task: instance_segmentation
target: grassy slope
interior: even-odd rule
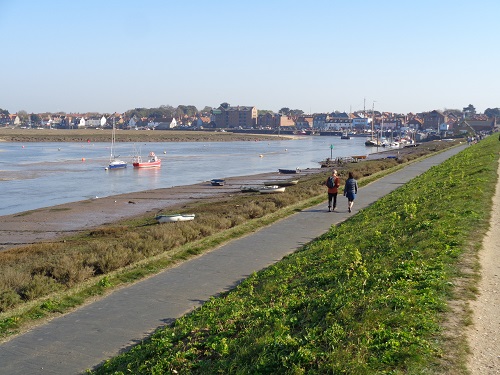
[[[463,275],[460,266],[462,259],[478,251],[468,239],[483,237],[488,225],[490,203],[496,183],[499,143],[496,137],[489,137],[392,193],[282,261],[250,277],[233,291],[209,301],[201,308],[177,321],[174,326],[160,330],[147,341],[128,352],[106,363],[96,373],[199,373],[288,373],[417,374],[443,371],[441,358],[457,348],[445,347],[441,327],[447,311],[447,302],[452,298],[454,281]],[[456,363],[449,365],[458,369],[462,365]],[[459,341],[453,345],[465,344]]]

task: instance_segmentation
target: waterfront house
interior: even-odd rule
[[[172,129],[178,126],[176,119],[173,117],[169,117],[167,118],[157,119],[157,120],[149,122],[148,125],[149,128],[153,128],[156,130],[163,130]]]

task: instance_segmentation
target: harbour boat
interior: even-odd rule
[[[133,167],[138,168],[156,168],[161,167],[161,160],[154,152],[150,152],[148,156],[148,157],[147,161],[143,161],[141,156],[137,154],[134,158]]]
[[[154,218],[160,223],[173,222],[185,221],[189,221],[194,220],[195,216],[195,214],[168,214],[166,215],[159,215]]]
[[[381,142],[373,138],[368,138],[365,142],[365,146],[381,147],[382,146]]]
[[[286,187],[282,187],[275,185],[271,186],[265,186],[260,188],[259,191],[262,194],[281,193],[285,192]]]
[[[122,160],[118,157],[114,155],[115,137],[115,119],[113,114],[112,138],[111,145],[110,157],[110,161],[108,167],[104,169],[122,169],[127,167],[127,162],[126,162]]]
[[[264,182],[264,185],[267,186],[281,186],[279,187],[286,186],[284,187],[289,186],[297,185],[299,180],[275,180],[273,181],[268,181]]]
[[[392,141],[394,142],[390,142],[383,145],[383,147],[387,147],[398,148],[400,147],[400,143],[398,142]]]
[[[374,103],[372,106],[372,114],[371,129],[370,138],[367,138],[366,142],[365,140],[365,146],[367,146],[372,147],[370,146],[376,147],[380,147],[381,145],[380,141],[378,139],[374,139],[373,135],[374,133],[374,123],[375,119],[374,110]]]
[[[212,179],[211,181],[211,185],[214,186],[224,186],[225,184],[225,180],[223,179]]]
[[[295,174],[301,171],[300,170],[299,168],[298,168],[294,169],[278,169],[278,172],[284,174]]]
[[[365,159],[368,157],[365,155],[355,155],[357,156],[352,156],[353,159]]]
[[[346,132],[342,133],[342,134],[340,138],[346,140],[351,139],[350,135]]]

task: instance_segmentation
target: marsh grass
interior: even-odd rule
[[[443,328],[453,302],[471,297],[462,290],[474,291],[458,283],[475,283],[474,263],[479,247],[476,242],[483,237],[489,225],[489,209],[497,180],[499,145],[495,137],[489,137],[391,193],[281,261],[251,276],[233,290],[210,300],[197,310],[179,319],[171,326],[160,329],[149,339],[125,353],[107,362],[93,373],[98,374],[153,373],[204,374],[271,374],[431,374],[436,373],[465,374],[464,355],[466,344],[461,333],[467,321],[466,314],[458,315],[453,340],[447,339]],[[451,357],[450,353],[460,353],[459,357]],[[470,261],[473,267],[462,267]]]
[[[269,224],[296,211],[323,201],[325,189],[324,182],[329,171],[302,178],[298,185],[289,187],[284,194],[275,195],[243,194],[207,202],[191,202],[183,207],[183,212],[196,213],[196,221],[158,225],[152,217],[146,216],[123,221],[86,232],[57,242],[37,244],[0,253],[0,334],[2,338],[21,330],[35,319],[41,319],[70,309],[89,298],[105,293],[124,283],[135,281],[216,246]],[[358,176],[368,176],[360,179],[360,184],[364,184],[399,167],[391,158],[349,164],[339,169],[341,175],[347,175],[347,168]]]

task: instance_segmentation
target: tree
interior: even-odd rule
[[[290,109],[286,107],[284,107],[280,109],[278,113],[284,116],[288,116],[290,113]]]
[[[195,106],[189,105],[190,106],[183,105],[179,105],[176,110],[176,114],[180,117],[182,115],[186,115],[190,117],[194,117],[198,112],[197,108]]]
[[[155,119],[160,119],[164,117],[164,112],[162,111],[158,108],[159,109],[153,109],[149,111],[148,118]]]
[[[32,113],[30,116],[31,116],[31,121],[35,124],[41,124],[41,117],[37,114]]]
[[[201,113],[206,114],[210,114],[212,110],[212,107],[206,106],[201,110]]]
[[[303,110],[295,109],[290,111],[290,115],[293,117],[297,117],[304,114]]]
[[[25,123],[29,122],[29,116],[27,112],[28,111],[23,110],[19,110],[17,113],[17,115],[21,121],[22,124],[27,124]]]
[[[259,116],[267,114],[272,114],[275,112],[271,110],[258,110],[258,116]]]
[[[475,107],[471,104],[470,103],[467,107],[463,108],[463,111],[465,115],[465,117],[468,117],[472,115],[476,114],[476,110]]]
[[[484,114],[490,118],[496,117],[500,117],[500,108],[487,108],[484,112]]]
[[[5,115],[9,115],[9,111],[8,110],[4,110],[0,108],[0,114]]]

